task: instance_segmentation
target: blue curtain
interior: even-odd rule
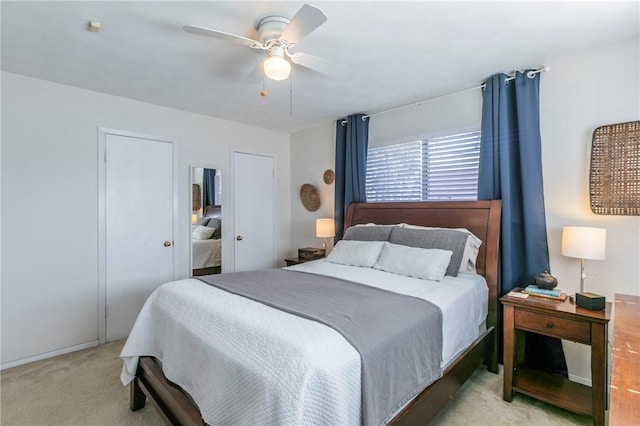
[[[525,73],[516,73],[515,80],[506,81],[507,75],[497,74],[487,80],[483,100],[478,192],[478,199],[502,199],[501,255],[500,264],[500,294],[505,294],[515,287],[521,287],[532,283],[534,275],[549,269],[549,262],[543,190],[539,109],[539,72],[531,78]],[[526,363],[546,371],[567,375],[566,364],[560,341],[531,333],[527,335]]]
[[[368,140],[369,120],[363,118],[363,114],[349,115],[345,120],[338,120],[336,126],[335,186],[335,221],[336,233],[335,240],[337,241],[342,238],[345,218],[347,209],[351,202],[366,202],[366,187],[365,187]]]
[[[541,140],[539,126],[539,73],[533,78],[526,77],[526,73],[516,73],[516,79],[505,83],[507,76],[503,74],[494,75],[486,83],[483,102],[478,193],[478,199],[502,199],[502,251],[510,255],[501,263],[501,294],[532,281],[533,276],[549,268],[549,264],[543,191],[541,151]]]
[[[205,168],[203,171],[203,208],[206,208],[208,206],[216,205],[215,200],[215,189],[216,169],[211,169]]]

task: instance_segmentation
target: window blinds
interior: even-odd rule
[[[221,173],[217,170],[214,182],[214,201],[216,205],[222,205],[221,192]]]
[[[392,201],[420,201],[422,197],[422,141],[414,141],[405,143],[368,148],[367,157],[366,188],[367,202]]]
[[[480,131],[474,131],[391,145],[368,148],[366,184],[367,202],[394,201],[449,200],[477,200],[477,187],[480,141]]]

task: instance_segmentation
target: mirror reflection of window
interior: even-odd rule
[[[191,182],[193,195],[192,200],[192,225],[191,229],[192,235],[192,276],[198,276],[221,273],[222,247],[222,214],[221,191],[221,175],[220,170],[210,168],[192,167]]]

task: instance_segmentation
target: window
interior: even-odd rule
[[[449,200],[477,200],[477,187],[480,141],[480,131],[473,131],[446,136],[377,147],[368,148],[366,183],[367,202],[396,201]]]
[[[216,174],[214,182],[214,201],[216,205],[222,205],[221,190],[221,174],[220,170],[216,170]]]

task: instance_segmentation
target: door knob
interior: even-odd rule
[[[172,245],[173,244],[169,241],[168,240],[164,241],[163,245],[166,247],[168,247]]]
[[[235,238],[239,241],[243,240],[243,237],[240,235],[239,235]]]

